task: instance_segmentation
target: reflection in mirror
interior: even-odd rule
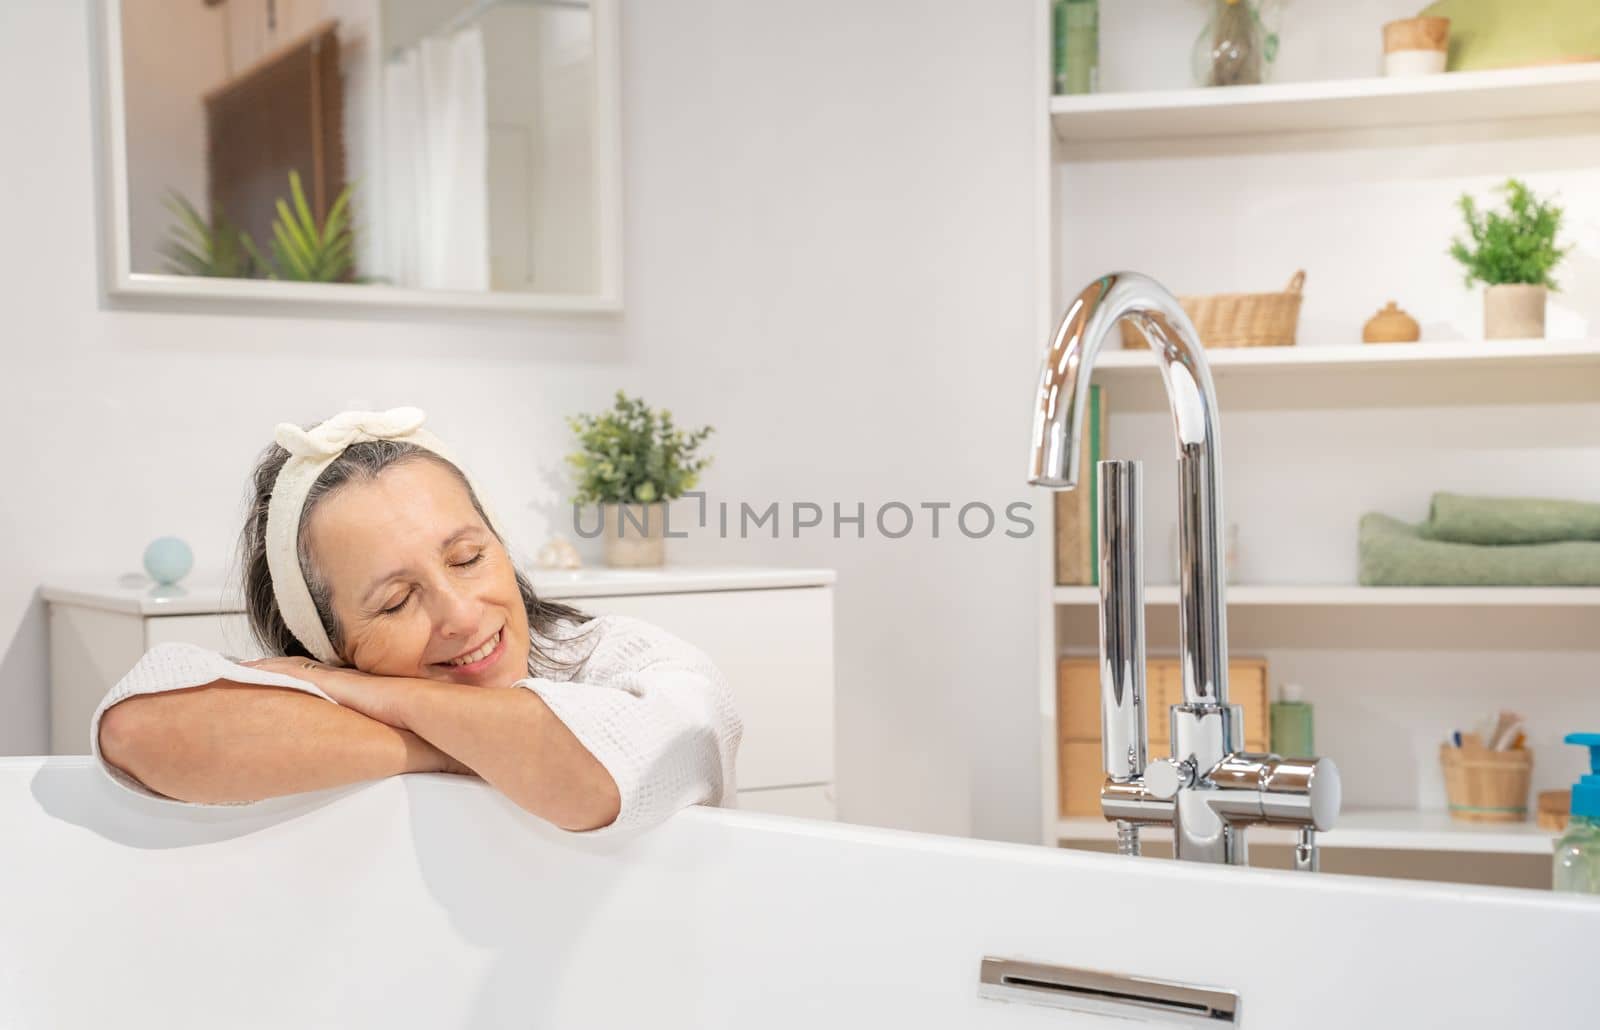
[[[126,174],[127,266],[131,273],[387,286],[438,290],[583,295],[606,291],[604,185],[595,20],[588,0],[122,0],[119,5]]]

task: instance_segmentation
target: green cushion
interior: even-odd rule
[[[1579,59],[1600,59],[1600,3],[1595,0],[1439,0],[1422,11],[1420,15],[1446,17],[1451,20],[1448,71],[1461,71],[1544,64]]]

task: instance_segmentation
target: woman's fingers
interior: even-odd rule
[[[240,664],[254,668],[291,675],[328,671],[331,668],[309,658],[278,656],[241,662]]]

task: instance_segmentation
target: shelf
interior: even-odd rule
[[[1316,835],[1322,847],[1455,852],[1551,855],[1555,834],[1538,827],[1536,823],[1470,823],[1455,821],[1445,812],[1426,812],[1399,810],[1359,810],[1342,813],[1335,830]],[[1115,825],[1098,817],[1077,817],[1058,820],[1057,836],[1060,841],[1115,841]],[[1292,830],[1274,827],[1254,827],[1248,833],[1249,842],[1264,844],[1294,844],[1296,835]],[[1148,831],[1154,840],[1164,832],[1157,827]]]
[[[1600,62],[1531,68],[1456,73],[1400,78],[1376,78],[1052,97],[1050,107],[1055,133],[1065,143],[1373,128],[1571,115],[1600,112]]]
[[[1229,608],[1254,607],[1344,607],[1351,606],[1431,608],[1490,607],[1521,608],[1600,608],[1600,588],[1590,587],[1366,587],[1343,585],[1230,585],[1225,592]],[[1057,586],[1051,593],[1056,606],[1093,606],[1099,603],[1097,586]],[[1174,585],[1150,585],[1145,588],[1146,605],[1172,606],[1178,604],[1178,588]]]
[[[1600,367],[1600,340],[1561,340],[1533,339],[1423,342],[1398,344],[1351,344],[1207,349],[1206,354],[1215,378],[1240,375],[1296,375],[1338,370],[1379,372],[1398,368],[1419,368],[1434,372],[1460,369],[1501,371],[1513,367],[1548,369],[1563,369],[1575,366]],[[1094,368],[1096,376],[1157,369],[1155,355],[1146,347],[1135,349],[1103,349]]]
[[[1260,408],[1302,410],[1327,407],[1436,406],[1519,403],[1592,403],[1600,394],[1600,340],[1558,340],[1534,339],[1419,342],[1403,344],[1338,344],[1210,349],[1206,352],[1223,411]],[[1160,410],[1168,404],[1153,354],[1148,348],[1128,349],[1102,349],[1093,372],[1095,381],[1115,390],[1120,410]]]

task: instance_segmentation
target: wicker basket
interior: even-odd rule
[[[1502,751],[1475,748],[1460,748],[1442,744],[1440,752],[1451,816],[1458,820],[1473,822],[1526,822],[1533,760],[1531,751],[1524,748]]]
[[[1275,293],[1227,294],[1179,298],[1184,310],[1194,324],[1205,348],[1280,346],[1295,344],[1305,271],[1296,272],[1285,291]],[[1133,324],[1125,320],[1121,327],[1124,348],[1134,349],[1145,346],[1143,338]]]

